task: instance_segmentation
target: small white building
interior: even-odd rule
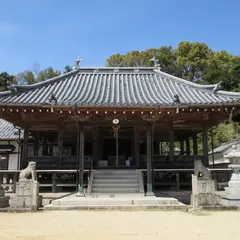
[[[0,169],[3,170],[15,170],[19,169],[20,158],[21,154],[21,142],[23,135],[23,131],[22,130],[17,128],[12,124],[2,119],[0,119]]]

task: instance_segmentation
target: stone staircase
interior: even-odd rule
[[[111,197],[118,196],[118,197],[122,196],[127,197],[125,196],[144,197],[144,190],[142,173],[138,171],[134,170],[94,170],[90,178],[88,186],[88,197],[92,197],[107,196]]]
[[[148,196],[146,197],[144,192],[143,177],[141,172],[136,170],[132,170],[93,170],[89,182],[87,192],[85,197],[78,197],[76,193],[70,195],[59,199],[54,200],[43,208],[45,210],[78,210],[83,209],[87,210],[96,209],[103,209],[107,210],[114,209],[140,209],[144,210],[149,209],[173,209],[185,211],[187,206],[181,203],[177,199],[170,197],[162,197]]]

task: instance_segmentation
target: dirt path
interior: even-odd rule
[[[173,239],[181,240],[212,239],[221,240],[232,239],[230,240],[240,239],[240,230],[239,226],[240,220],[240,212],[224,212],[206,213],[203,215],[193,215],[192,213],[176,212],[138,211],[132,212],[110,211],[106,212],[102,211],[50,211],[48,212],[11,214],[7,213],[0,213],[0,240],[63,240],[61,239],[70,240],[74,239],[83,240],[96,240],[109,240],[122,239],[133,240],[138,239],[145,240],[149,239],[153,240],[158,239],[164,240]]]

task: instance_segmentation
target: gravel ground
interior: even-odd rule
[[[239,226],[240,220],[240,212],[214,212],[192,213],[182,212],[150,211],[59,211],[45,211],[47,212],[27,213],[0,213],[0,240],[60,240],[64,239],[68,240],[75,239],[88,240],[102,239],[106,240],[123,239],[133,240],[138,239],[145,240],[149,239],[153,240],[158,239],[164,240],[175,239],[179,240],[212,239],[222,240],[231,239],[240,239],[240,230]]]

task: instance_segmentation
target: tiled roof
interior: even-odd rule
[[[41,105],[47,103],[52,95],[56,105],[65,105],[94,106],[98,107],[105,106],[141,106],[145,107],[150,106],[161,106],[193,104],[224,104],[229,103],[233,104],[240,101],[240,93],[235,93],[219,91],[215,91],[218,85],[199,85],[170,75],[152,68],[81,68],[71,72],[43,82],[27,86],[20,86],[16,85],[11,87],[11,91],[0,93],[0,105],[9,104],[17,105],[19,104],[23,105],[28,104]]]
[[[240,139],[234,139],[234,140],[221,144],[221,145],[213,150],[214,153],[222,153],[229,149],[232,149],[232,146],[235,145],[239,145],[240,143]],[[210,151],[209,154],[212,154],[212,151]]]
[[[17,140],[19,138],[18,131],[14,126],[14,125],[9,122],[6,121],[2,119],[0,119],[0,140]],[[22,139],[23,135],[23,131],[20,132],[22,132],[21,137]],[[13,134],[16,132],[17,132],[17,134]]]

